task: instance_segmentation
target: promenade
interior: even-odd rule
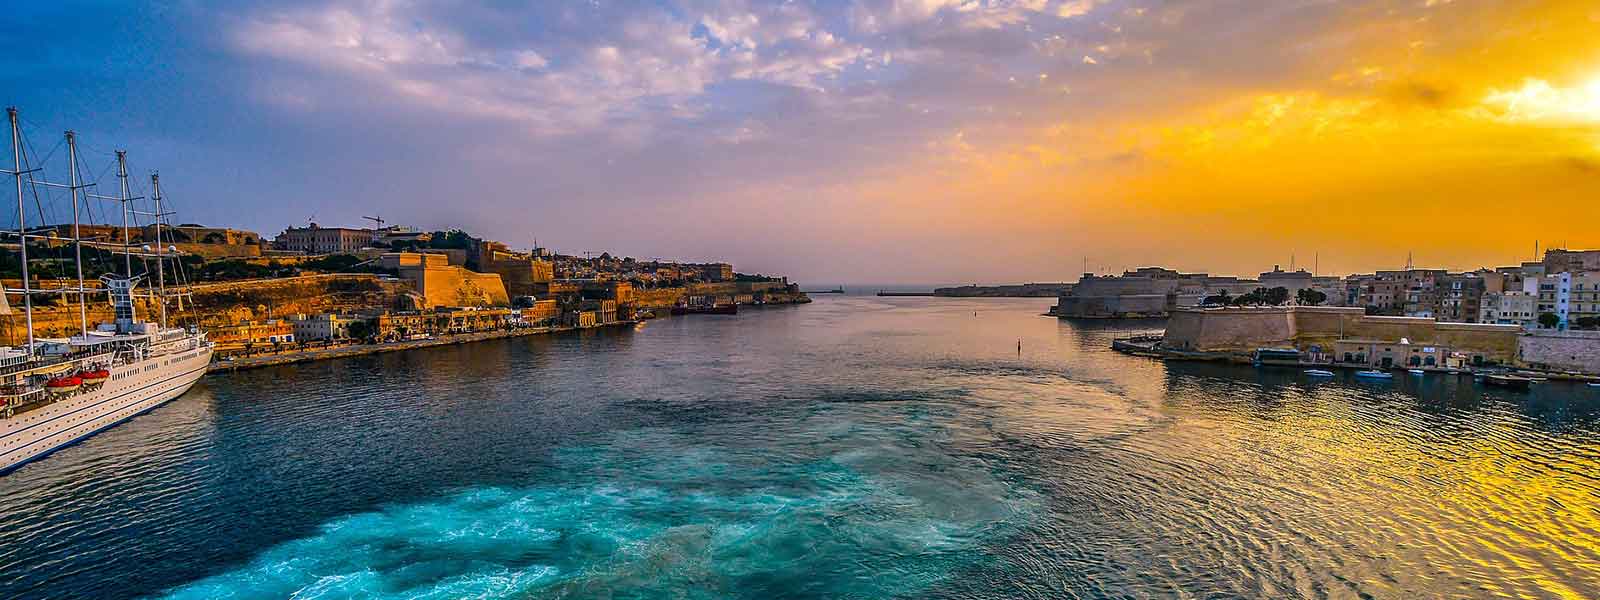
[[[516,329],[442,335],[433,338],[371,344],[360,344],[320,349],[281,352],[213,362],[208,369],[208,373],[222,373],[266,367],[400,351],[439,346],[465,344],[505,338],[634,325],[638,321],[620,321],[616,323],[587,328],[562,326],[558,327],[520,328]]]

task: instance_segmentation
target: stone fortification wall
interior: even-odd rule
[[[1600,332],[1569,332],[1534,332],[1519,338],[1516,363],[1525,366],[1591,373],[1600,373]]]
[[[478,273],[456,266],[442,267],[408,268],[400,270],[402,275],[412,280],[425,299],[427,307],[454,306],[509,306],[509,295],[499,275],[491,273]]]
[[[1285,308],[1265,308],[1261,309],[1178,309],[1169,316],[1165,345],[1170,348],[1193,351],[1248,351],[1256,348],[1292,345],[1295,334],[1292,310]]]
[[[183,310],[179,312],[176,298],[169,305],[169,321],[179,324],[199,323],[204,328],[272,318],[284,318],[299,313],[350,312],[389,308],[405,308],[406,298],[416,297],[412,287],[408,282],[385,281],[373,274],[327,274],[295,277],[193,285],[192,297],[183,301]],[[76,334],[80,327],[77,303],[49,302],[37,306],[33,314],[36,334],[42,337],[58,337]],[[19,303],[13,315],[0,317],[0,343],[13,344],[26,339],[25,320]],[[109,305],[103,296],[88,303],[88,318],[91,329],[97,323],[110,322],[113,317]],[[137,309],[142,318],[151,318],[158,313],[157,306],[147,299],[140,299]]]
[[[293,277],[207,284],[194,286],[192,299],[185,302],[185,309],[198,315],[201,325],[208,326],[230,324],[248,320],[283,318],[297,314],[314,314],[332,312],[350,312],[380,309],[405,308],[406,298],[415,296],[415,289],[409,282],[385,280],[374,274],[325,274]]]
[[[674,287],[655,289],[635,289],[633,294],[635,305],[644,308],[663,308],[673,306],[686,295],[684,288]]]
[[[247,258],[260,257],[262,254],[260,246],[255,244],[244,245],[240,244],[212,244],[190,243],[177,243],[171,245],[176,247],[180,253],[196,255],[208,259],[235,258]]]
[[[1367,316],[1360,308],[1306,307],[1286,307],[1176,310],[1169,320],[1165,345],[1171,348],[1196,351],[1247,352],[1261,347],[1290,346],[1307,349],[1313,346],[1331,348],[1335,340],[1358,339],[1386,341],[1409,340],[1413,343],[1444,346],[1456,350],[1469,350],[1497,360],[1508,361],[1517,355],[1519,328],[1511,325],[1440,323],[1428,318]]]
[[[1058,301],[1057,316],[1071,318],[1102,318],[1153,317],[1166,316],[1168,309],[1172,306],[1169,295],[1141,294],[1143,295],[1084,296],[1072,295],[1061,296]]]

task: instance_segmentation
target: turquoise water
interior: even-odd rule
[[[981,562],[980,542],[1009,535],[1033,507],[1029,494],[1008,489],[976,461],[943,464],[937,477],[896,470],[873,456],[884,447],[869,444],[848,424],[811,422],[800,432],[768,439],[769,447],[738,449],[702,445],[686,434],[652,429],[558,451],[547,483],[518,487],[474,487],[425,502],[388,506],[321,524],[316,534],[269,548],[246,565],[182,587],[167,596],[174,598],[390,597],[403,598],[519,597],[523,594],[590,596],[626,591],[644,597],[884,597],[922,592]],[[904,446],[897,455],[909,460],[943,460]],[[772,447],[800,446],[777,461],[771,455]],[[886,575],[875,578],[856,577],[865,571]]]
[[[1150,361],[1110,353],[1109,340],[1159,323],[1077,324],[1039,317],[1050,301],[825,296],[809,306],[746,311],[739,316],[666,318],[636,330],[527,338],[215,376],[178,401],[0,479],[0,598],[645,598],[1600,597],[1600,392],[1552,382],[1526,393],[1477,388],[1470,380],[1432,376],[1382,383],[1304,380],[1297,372]]]

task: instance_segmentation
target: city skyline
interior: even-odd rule
[[[277,233],[284,225],[362,226],[365,214],[424,229],[460,228],[522,247],[534,242],[564,251],[728,260],[744,271],[782,273],[817,283],[989,283],[1074,280],[1084,260],[1112,271],[1151,265],[1245,276],[1318,253],[1321,273],[1338,275],[1400,267],[1409,252],[1418,265],[1465,270],[1533,260],[1533,246],[1596,247],[1600,168],[1600,10],[1580,2],[1499,3],[1474,1],[1225,3],[1160,3],[1030,0],[1013,2],[599,2],[514,9],[375,2],[92,7],[73,3],[20,7],[6,45],[17,66],[0,77],[40,141],[76,128],[91,156],[126,147],[136,168],[161,170],[168,193],[194,222]]]

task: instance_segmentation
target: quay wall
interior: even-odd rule
[[[1397,341],[1403,338],[1417,344],[1428,344],[1481,353],[1487,358],[1508,362],[1516,356],[1521,328],[1513,325],[1474,324],[1437,322],[1430,318],[1367,316],[1362,308],[1292,306],[1284,307],[1214,309],[1177,309],[1170,316],[1164,345],[1172,349],[1208,352],[1248,352],[1257,348],[1291,346],[1305,350],[1315,345],[1329,350],[1337,339],[1361,339],[1383,341]]]
[[[1520,337],[1517,351],[1517,364],[1531,367],[1588,373],[1600,373],[1600,332],[1567,331],[1563,332],[1536,332]]]
[[[1060,295],[1056,309],[1056,316],[1066,318],[1133,318],[1166,316],[1172,305],[1172,298],[1165,294],[1144,294],[1140,295],[1116,295],[1096,296]]]
[[[1277,308],[1260,309],[1174,310],[1168,320],[1164,347],[1189,351],[1247,351],[1262,347],[1290,345],[1295,336],[1292,310]]]

